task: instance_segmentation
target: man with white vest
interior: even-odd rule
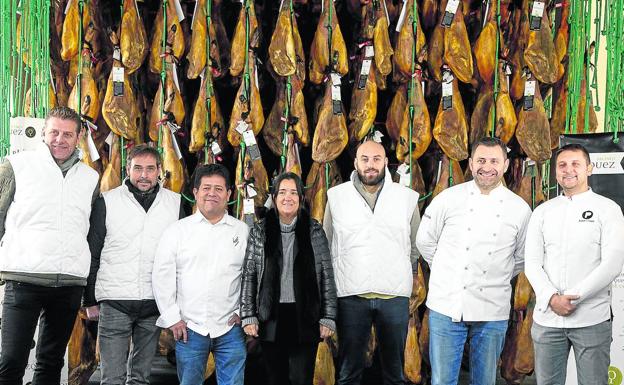
[[[171,224],[184,216],[181,195],[164,188],[158,183],[161,167],[161,158],[157,149],[143,144],[130,149],[127,159],[127,178],[121,186],[104,193],[94,204],[88,240],[91,251],[91,266],[84,298],[87,314],[90,319],[99,319],[98,329],[101,367],[101,385],[148,384],[152,362],[161,330],[155,325],[159,314],[152,289],[152,268],[157,245],[165,229]]]
[[[415,245],[415,238],[420,219],[418,204],[418,193],[392,181],[387,168],[388,161],[383,146],[379,143],[369,140],[358,146],[350,181],[329,189],[324,221],[324,226],[331,248],[338,299],[337,332],[340,337],[338,384],[360,384],[365,362],[365,354],[372,325],[375,325],[383,375],[385,385],[405,383],[403,371],[405,343],[408,329],[408,303],[412,290],[412,264],[416,262],[419,255]]]
[[[66,348],[80,304],[89,271],[90,255],[87,239],[92,202],[99,194],[97,172],[80,161],[80,152],[76,147],[81,137],[82,126],[80,116],[68,107],[58,107],[49,112],[43,129],[44,141],[34,151],[24,151],[7,157],[0,167],[0,278],[6,282],[2,314],[0,366],[0,384],[22,384],[36,326],[39,321],[39,335],[36,354],[36,363],[32,385],[59,384]]]
[[[544,203],[536,208],[528,226],[526,241],[526,275],[535,292],[536,300],[531,331],[535,355],[535,374],[538,385],[565,385],[567,362],[571,346],[575,353],[578,385],[601,385],[613,383],[609,379],[610,352],[612,337],[611,284],[621,273],[624,262],[624,217],[617,203],[592,191],[588,179],[592,172],[592,166],[588,152],[582,145],[569,144],[559,149],[555,157],[556,180],[563,190],[563,194]]]
[[[524,240],[531,211],[526,202],[503,185],[503,176],[509,165],[506,145],[497,138],[485,137],[473,145],[469,166],[474,179],[448,188],[435,197],[424,213],[417,237],[417,247],[431,268],[428,297],[426,304],[429,309],[429,355],[432,372],[431,385],[456,385],[466,340],[470,345],[470,384],[495,385],[498,362],[503,346],[510,313],[511,279],[522,271],[524,259]]]

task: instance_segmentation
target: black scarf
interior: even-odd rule
[[[310,233],[310,215],[304,210],[300,210],[295,227],[293,277],[293,285],[299,329],[302,330],[301,326],[313,323],[318,323],[320,316],[320,303],[314,256]],[[282,248],[280,222],[275,209],[270,209],[265,218],[264,271],[259,291],[259,305],[258,314],[260,322],[277,318],[277,309],[279,304],[282,260]]]
[[[138,202],[144,209],[147,212],[151,206],[155,199],[160,187],[158,182],[154,187],[148,191],[142,191],[132,184],[129,179],[126,179],[125,183],[129,190],[133,195]]]

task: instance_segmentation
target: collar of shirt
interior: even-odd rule
[[[479,195],[483,197],[490,197],[495,198],[502,197],[505,191],[505,187],[502,182],[487,194],[483,194],[479,188],[474,180],[471,180],[468,185],[468,189],[471,195]]]
[[[191,219],[198,223],[202,223],[202,221],[212,226],[225,225],[233,226],[232,220],[232,218],[226,211],[224,215],[217,223],[213,224],[198,210],[191,216]]]
[[[586,201],[592,197],[593,193],[592,189],[590,188],[586,191],[581,193],[575,194],[574,195],[569,197],[563,193],[562,192],[560,196],[568,201],[577,202],[582,202]]]

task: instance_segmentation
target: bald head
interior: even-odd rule
[[[355,168],[362,183],[367,186],[377,186],[382,182],[385,176],[385,168],[387,165],[387,159],[384,148],[381,144],[371,140],[369,140],[358,146],[354,163]]]

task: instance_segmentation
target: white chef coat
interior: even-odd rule
[[[488,194],[482,194],[473,180],[446,189],[435,198],[425,211],[417,235],[417,247],[431,268],[427,307],[456,321],[492,321],[505,320],[509,318],[511,289],[510,280],[522,270],[526,228],[532,211],[524,200],[500,184]]]
[[[545,327],[568,328],[586,327],[600,323],[610,318],[611,282],[621,273],[624,262],[624,218],[621,208],[613,201],[590,190],[568,197],[562,195],[548,201],[537,207],[530,221],[527,233],[526,254],[526,274],[536,294],[536,308],[533,316],[536,323]],[[580,295],[579,300],[572,302],[577,304],[577,308],[571,315],[564,317],[556,315],[549,306],[550,299],[554,293]]]
[[[239,303],[242,269],[247,243],[248,225],[226,214],[218,223],[212,224],[198,211],[193,215],[175,222],[163,233],[156,252],[152,276],[153,291],[161,315],[157,321],[157,326],[167,328],[184,319],[188,327],[199,334],[216,338],[228,332],[232,326],[227,323],[234,314],[239,314]]]

